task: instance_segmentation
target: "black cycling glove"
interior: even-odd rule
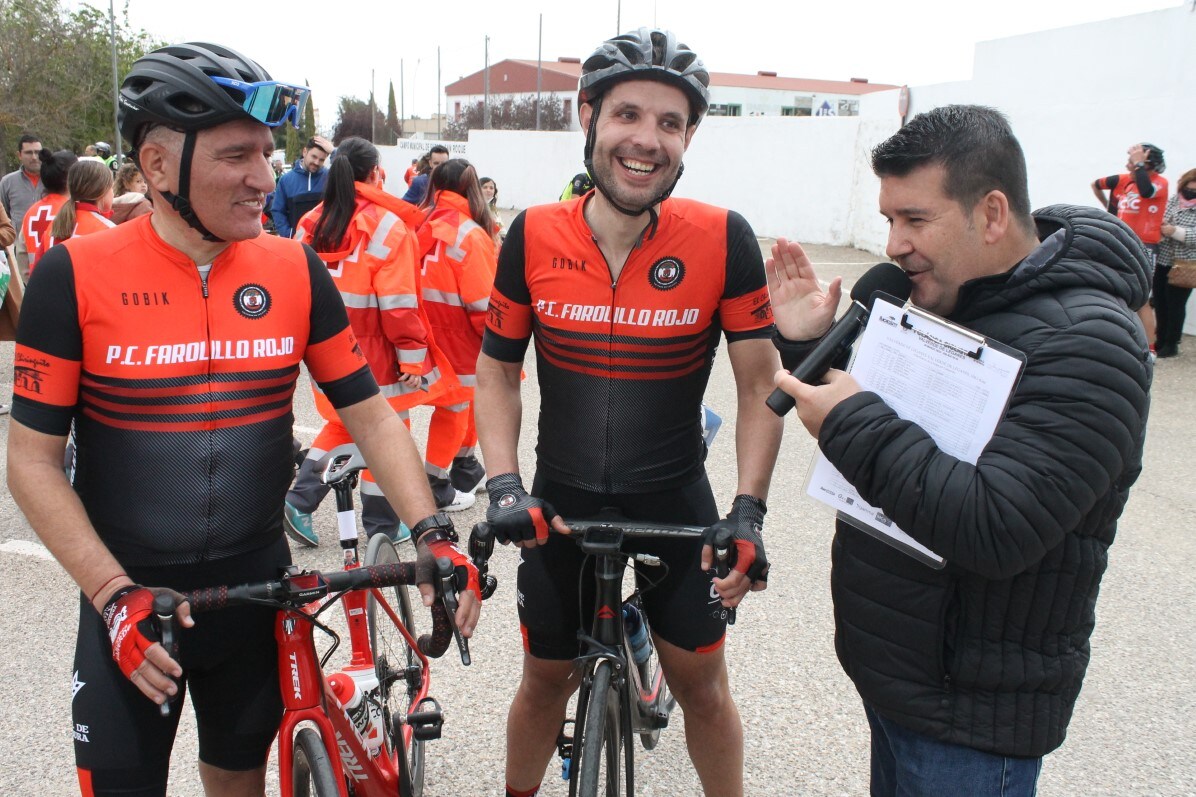
[[[515,543],[534,540],[541,544],[547,542],[551,521],[558,515],[550,504],[527,493],[518,474],[504,473],[489,479],[486,484],[490,499],[486,520],[493,527],[495,539],[502,543]]]
[[[769,566],[762,541],[762,522],[767,509],[763,500],[746,494],[736,496],[727,517],[706,529],[703,543],[713,546],[720,533],[729,532],[732,539],[731,560],[732,569],[744,574],[752,582],[766,583]]]

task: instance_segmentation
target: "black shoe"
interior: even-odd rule
[[[486,474],[484,467],[474,455],[454,458],[450,471],[449,478],[454,488],[464,493],[473,494],[477,492],[479,488],[484,489],[484,482]]]
[[[1164,358],[1177,357],[1179,354],[1178,344],[1169,344],[1156,347],[1156,356],[1159,358]]]

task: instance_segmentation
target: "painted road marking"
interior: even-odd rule
[[[53,556],[41,543],[21,540],[10,540],[0,544],[0,553],[12,553],[35,557],[49,561],[55,561]]]

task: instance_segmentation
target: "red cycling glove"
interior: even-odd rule
[[[482,601],[478,570],[470,558],[456,546],[458,537],[450,520],[444,514],[437,514],[417,524],[413,531],[418,534],[417,541],[417,583],[435,583],[437,574],[436,559],[446,558],[453,564],[455,573],[455,583],[458,591],[467,590],[473,592],[478,601]],[[426,530],[422,528],[430,524],[435,524]]]
[[[159,639],[153,612],[154,592],[140,585],[130,585],[120,589],[108,600],[102,613],[108,632],[113,658],[124,675],[129,678],[145,659],[145,654]]]

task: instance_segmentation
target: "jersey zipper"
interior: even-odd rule
[[[634,248],[628,255],[620,271],[619,277],[614,277],[610,264],[594,236],[590,235],[591,239],[610,277],[610,319],[608,329],[606,395],[606,410],[604,437],[604,454],[602,466],[602,480],[603,492],[610,494],[613,490],[611,478],[611,463],[614,445],[611,406],[613,383],[613,378],[610,374],[613,367],[613,340],[615,333],[616,299],[619,279],[627,270]]]
[[[212,506],[214,486],[214,430],[210,424],[214,400],[212,383],[213,371],[212,348],[213,344],[209,297],[209,282],[212,270],[215,266],[215,258],[206,273],[197,269],[197,275],[200,279],[202,296],[204,303],[205,336],[208,353],[207,368],[207,381],[208,405],[206,414],[209,420],[206,465],[208,487],[206,491],[205,532],[202,560],[207,561],[210,552],[211,536]]]

